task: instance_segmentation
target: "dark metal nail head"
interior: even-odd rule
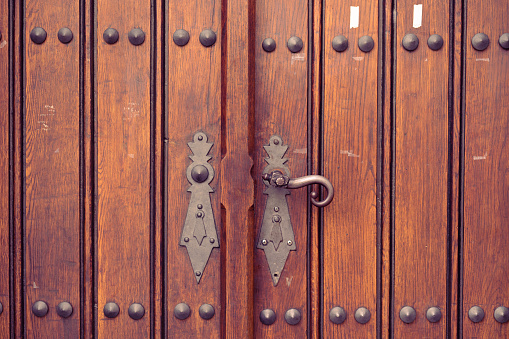
[[[47,303],[39,300],[34,303],[32,307],[32,311],[36,317],[43,317],[48,313],[49,309]]]
[[[437,307],[430,307],[427,311],[426,313],[426,317],[429,322],[434,323],[438,322],[441,318],[442,317],[441,310]]]
[[[265,309],[261,311],[259,317],[262,324],[267,325],[272,325],[276,320],[276,316],[275,312],[271,309]]]
[[[73,308],[71,304],[68,302],[64,301],[59,303],[56,308],[56,311],[59,316],[63,318],[67,318],[71,316],[73,312]]]
[[[35,43],[37,44],[41,44],[46,40],[47,34],[45,30],[43,28],[39,27],[36,27],[31,31],[30,36],[31,40]]]
[[[364,36],[358,39],[358,46],[360,50],[366,53],[371,51],[374,47],[374,41],[372,37],[368,36]]]
[[[65,27],[64,27],[59,30],[57,35],[60,42],[64,44],[67,44],[72,41],[73,37],[73,33],[72,32],[69,28]]]
[[[483,51],[484,50],[488,47],[490,42],[489,38],[486,34],[482,33],[476,33],[472,39],[472,44],[473,48],[479,51]]]
[[[208,304],[202,304],[199,309],[199,314],[202,319],[208,320],[212,318],[214,316],[215,312],[214,308],[212,305]]]
[[[411,34],[406,34],[403,39],[402,42],[403,47],[408,51],[412,51],[416,50],[419,44],[419,40],[417,36],[415,34],[409,33]]]
[[[503,306],[500,306],[496,308],[494,312],[494,317],[497,322],[501,323],[505,323],[509,321],[509,310],[507,307]]]
[[[440,50],[442,47],[444,42],[442,37],[441,36],[437,34],[432,34],[428,39],[427,43],[429,48],[435,51]]]
[[[204,182],[208,179],[209,175],[209,171],[208,170],[205,166],[201,165],[196,165],[198,166],[193,167],[191,174],[192,178],[198,183],[202,183]]]
[[[185,303],[179,303],[174,309],[174,316],[178,319],[183,320],[189,317],[189,316],[191,312],[190,307]]]
[[[361,307],[357,309],[354,315],[355,318],[358,323],[363,324],[369,322],[371,316],[370,312],[367,308],[363,307]]]
[[[303,42],[301,38],[294,36],[288,40],[287,45],[288,49],[293,53],[296,53],[302,50],[303,46]]]
[[[483,320],[485,313],[484,315],[484,311],[481,307],[477,306],[474,306],[470,308],[468,312],[468,316],[471,321],[475,323],[481,322]]]
[[[135,320],[139,320],[140,319],[144,316],[145,312],[144,307],[139,303],[134,303],[130,305],[128,309],[128,313],[131,318]]]
[[[346,311],[341,307],[337,306],[332,308],[329,313],[329,318],[332,323],[337,324],[342,324],[346,319]]]
[[[114,302],[109,302],[105,304],[103,311],[105,316],[109,318],[114,318],[119,315],[120,310],[119,306]]]
[[[297,325],[301,320],[301,314],[299,310],[293,308],[288,310],[287,310],[285,314],[285,319],[288,324],[293,325]]]
[[[145,33],[139,28],[133,28],[128,34],[128,38],[132,45],[138,46],[142,44],[145,40]]]
[[[265,51],[269,53],[274,51],[276,48],[276,43],[274,39],[270,38],[265,38],[262,43],[262,47],[264,50]]]
[[[509,33],[504,33],[500,36],[499,41],[499,45],[503,48],[507,50],[509,49]]]
[[[414,308],[409,306],[404,306],[400,311],[400,318],[404,323],[409,324],[413,322],[416,318],[416,312]]]
[[[204,29],[200,34],[199,39],[202,45],[206,47],[209,47],[214,45],[217,39],[216,33],[209,29]]]
[[[190,39],[190,35],[189,34],[186,30],[182,29],[178,29],[174,32],[173,36],[173,40],[176,45],[180,46],[184,46],[188,43]]]
[[[114,44],[118,41],[119,37],[119,34],[117,30],[113,28],[109,28],[104,31],[103,36],[104,41],[109,44]]]
[[[337,35],[339,36],[335,36],[332,41],[332,45],[333,49],[337,52],[341,52],[345,51],[348,47],[348,40],[345,36],[341,35]]]

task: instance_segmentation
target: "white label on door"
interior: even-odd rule
[[[359,6],[350,6],[350,28],[358,28],[359,26]]]
[[[418,5],[414,5],[413,16],[413,26],[414,28],[418,28],[421,27],[422,23],[422,4],[416,4]]]

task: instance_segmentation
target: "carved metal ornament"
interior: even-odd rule
[[[192,162],[187,169],[187,178],[191,186],[188,190],[191,194],[188,210],[181,236],[180,245],[186,247],[197,283],[199,283],[213,248],[219,247],[219,241],[217,234],[214,217],[211,204],[210,195],[214,191],[209,185],[214,177],[214,169],[208,162],[211,158],[208,154],[214,143],[208,143],[206,134],[202,132],[198,132],[194,135],[193,142],[187,143],[194,155],[190,156]]]

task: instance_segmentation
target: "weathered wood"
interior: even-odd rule
[[[24,126],[24,162],[25,216],[23,225],[25,238],[25,286],[26,292],[25,309],[26,323],[25,332],[28,337],[78,337],[80,328],[80,219],[79,132],[80,120],[79,97],[79,7],[77,2],[53,1],[50,7],[38,1],[26,1],[25,6],[25,25],[24,84],[25,104],[23,108]],[[58,303],[68,301],[73,307],[73,315],[65,320],[54,311]],[[39,300],[45,301],[50,310],[44,318],[38,318],[31,312],[32,305]],[[46,41],[38,46],[30,38],[30,33],[34,27],[43,27],[47,33]],[[69,44],[63,44],[57,39],[56,32],[63,27],[68,27],[74,34],[74,39]]]
[[[152,162],[151,145],[155,133],[152,129],[154,104],[151,100],[151,61],[152,26],[150,5],[143,1],[122,1],[98,0],[96,6],[97,15],[96,32],[96,67],[95,71],[96,89],[96,135],[97,206],[96,233],[97,249],[96,272],[97,286],[97,332],[99,337],[148,337],[151,332],[151,254],[150,240],[154,225],[151,216],[151,192],[151,176],[156,165]],[[136,47],[128,41],[128,33],[134,28],[141,28],[145,34],[145,42]],[[102,310],[107,302],[117,302],[121,313],[114,319],[106,318]],[[135,321],[128,316],[128,308],[133,303],[141,303],[145,311],[143,318]],[[118,30],[120,38],[117,43],[110,45],[103,40],[103,32],[110,27]]]
[[[338,1],[330,1],[325,4],[324,37],[324,80],[323,125],[324,135],[323,154],[324,174],[336,188],[334,201],[324,211],[323,242],[323,303],[322,307],[323,331],[324,337],[374,337],[376,332],[377,302],[376,290],[377,268],[377,248],[376,186],[377,156],[377,68],[379,48],[378,43],[378,5],[376,1],[354,1],[350,3]],[[329,311],[336,306],[344,307],[348,317],[342,325],[335,325],[329,319]],[[331,48],[333,37],[340,34],[348,38],[349,48],[339,54]],[[375,42],[374,48],[368,53],[362,52],[357,46],[359,38],[366,35],[372,37]],[[371,312],[371,318],[367,324],[359,324],[353,316],[359,307],[365,307]],[[350,28],[350,6],[359,6],[359,28]]]
[[[500,35],[509,31],[508,21],[509,11],[507,4],[496,1],[468,1],[465,9],[466,25],[466,33],[464,37],[465,68],[464,109],[464,201],[463,211],[464,215],[463,263],[463,307],[460,314],[463,324],[463,337],[503,338],[509,336],[509,327],[494,320],[494,311],[499,306],[509,307],[509,262],[506,257],[509,240],[507,225],[509,217],[509,183],[508,179],[509,155],[508,141],[509,113],[509,78],[506,73],[509,66],[509,51],[502,49],[498,42]],[[485,33],[491,42],[485,51],[477,51],[472,47],[471,40],[476,33]],[[468,319],[468,311],[473,306],[480,306],[485,312],[484,320],[477,325]]]

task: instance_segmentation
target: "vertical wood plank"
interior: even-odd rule
[[[264,192],[266,187],[261,177],[266,164],[265,159],[267,155],[263,147],[272,135],[279,135],[288,147],[286,155],[292,179],[307,175],[308,151],[307,129],[308,125],[308,49],[313,47],[309,46],[308,25],[308,1],[285,2],[268,0],[257,0],[256,5],[256,27],[254,52],[255,56],[255,138],[254,147],[255,213],[256,241],[257,243],[267,198]],[[307,222],[307,189],[291,190],[287,198],[297,251],[290,251],[278,284],[274,286],[264,250],[256,249],[254,254],[255,272],[255,290],[254,311],[255,337],[301,337],[306,334],[308,322],[308,301],[307,296],[309,292],[307,269],[308,227]],[[262,324],[258,317],[263,309],[271,309],[276,313],[277,321],[269,326]],[[301,320],[297,325],[291,326],[285,322],[285,312],[293,308],[301,312]],[[293,54],[287,47],[287,42],[293,35],[303,40],[303,49]],[[276,43],[276,49],[270,53],[265,52],[262,47],[263,39],[272,38]]]
[[[10,64],[10,35],[11,33],[9,25],[12,20],[9,15],[8,1],[1,1],[0,6],[0,113],[0,155],[0,264],[0,301],[2,310],[0,314],[0,333],[9,333],[10,329],[10,291],[9,284],[11,267],[10,262],[10,207],[11,189],[10,178],[11,148],[10,139],[12,135],[12,126],[10,106],[10,96],[14,94],[11,87]]]
[[[79,95],[79,17],[79,3],[62,1],[26,1],[25,6],[25,105],[24,109],[25,127],[25,229],[25,267],[26,299],[25,303],[26,325],[26,335],[30,337],[46,337],[51,335],[61,337],[78,337],[80,328],[80,222],[79,129],[80,124]],[[61,318],[54,310],[63,300],[73,305],[73,315],[66,319]],[[36,27],[43,27],[47,33],[46,41],[38,46],[30,38],[30,32]],[[57,38],[57,31],[63,27],[69,28],[74,34],[73,41],[63,45]],[[49,311],[45,317],[39,318],[32,313],[32,305],[40,300],[47,304]]]
[[[167,254],[167,330],[169,334],[176,333],[182,336],[219,338],[223,311],[220,298],[221,274],[220,251],[225,251],[224,238],[219,238],[220,248],[213,249],[198,285],[186,247],[180,246],[182,232],[190,202],[191,193],[187,191],[191,185],[187,180],[186,172],[192,161],[189,157],[193,155],[188,145],[196,132],[201,131],[207,135],[208,142],[214,144],[208,155],[212,157],[209,163],[213,168],[215,175],[210,185],[214,191],[210,197],[218,237],[223,227],[221,219],[221,171],[220,166],[222,142],[221,137],[221,45],[222,41],[221,2],[214,2],[197,0],[188,2],[184,7],[180,1],[169,1],[167,12],[167,32],[165,42],[167,46],[166,70],[168,79],[167,84],[166,130],[165,134],[167,149],[167,234],[166,238]],[[217,41],[210,47],[203,46],[198,38],[204,29],[211,29],[216,35]],[[191,315],[185,320],[176,319],[173,309],[180,303],[187,303],[191,310]],[[185,29],[190,35],[190,41],[184,46],[178,46],[173,40],[174,32],[179,29]],[[209,320],[202,319],[199,314],[199,309],[202,304],[211,304],[215,310],[215,316]]]
[[[348,3],[339,1],[324,1],[324,83],[323,122],[324,143],[323,148],[324,176],[330,180],[336,189],[333,203],[324,210],[323,247],[324,270],[323,275],[323,336],[328,337],[375,337],[377,320],[376,297],[377,259],[377,227],[377,203],[376,198],[377,160],[377,67],[379,50],[384,46],[378,46],[378,1],[356,1]],[[333,324],[329,319],[329,311],[336,306],[342,307],[347,313],[347,319],[340,325]],[[344,35],[348,40],[348,49],[340,53],[332,49],[332,39],[338,35]],[[367,53],[362,52],[358,47],[358,39],[367,35],[374,39],[374,49]],[[359,307],[366,307],[372,316],[366,324],[359,324],[353,316]],[[359,8],[359,28],[350,28],[350,6]]]
[[[415,27],[414,1],[399,0],[397,4],[396,51],[395,98],[395,173],[394,256],[394,336],[423,335],[433,337],[446,337],[447,298],[448,200],[449,123],[448,100],[449,56],[449,3],[441,1],[431,1],[422,5],[422,26]],[[419,40],[419,47],[411,53],[403,48],[402,41],[406,34],[415,34]],[[400,318],[400,310],[406,306],[414,307],[417,317],[411,324],[405,324]],[[443,47],[436,52],[427,47],[428,36],[438,33],[444,40]],[[429,307],[439,307],[443,318],[435,324],[426,320],[426,312]]]
[[[464,110],[465,132],[464,175],[464,225],[463,288],[462,331],[464,337],[507,337],[509,333],[508,324],[500,324],[494,318],[494,310],[500,306],[509,307],[509,262],[507,258],[507,248],[509,241],[507,226],[509,219],[509,150],[508,146],[509,114],[509,78],[506,73],[509,66],[509,51],[503,49],[497,42],[501,34],[509,32],[509,7],[506,2],[468,0],[465,15],[466,34],[464,38],[465,67]],[[490,45],[483,51],[477,51],[472,47],[471,40],[476,33],[484,33],[490,38]],[[484,310],[485,316],[481,323],[475,323],[468,319],[468,310],[474,306],[479,306]]]
[[[154,136],[151,127],[154,118],[151,113],[154,108],[151,99],[151,61],[152,25],[150,7],[147,2],[135,1],[98,0],[96,4],[97,21],[96,30],[97,42],[96,49],[97,53],[95,78],[97,82],[96,94],[97,106],[96,112],[97,184],[97,290],[98,334],[99,338],[118,337],[148,337],[151,333],[151,254],[150,241],[153,228],[151,217],[151,190],[153,165],[151,150],[151,140]],[[145,34],[145,42],[136,47],[128,41],[128,33],[135,28],[140,28]],[[145,313],[142,319],[134,320],[129,317],[128,309],[132,303],[142,304]],[[117,318],[107,318],[102,310],[107,302],[114,302],[121,308]],[[110,27],[118,30],[119,38],[117,43],[110,45],[103,40],[103,32]]]

